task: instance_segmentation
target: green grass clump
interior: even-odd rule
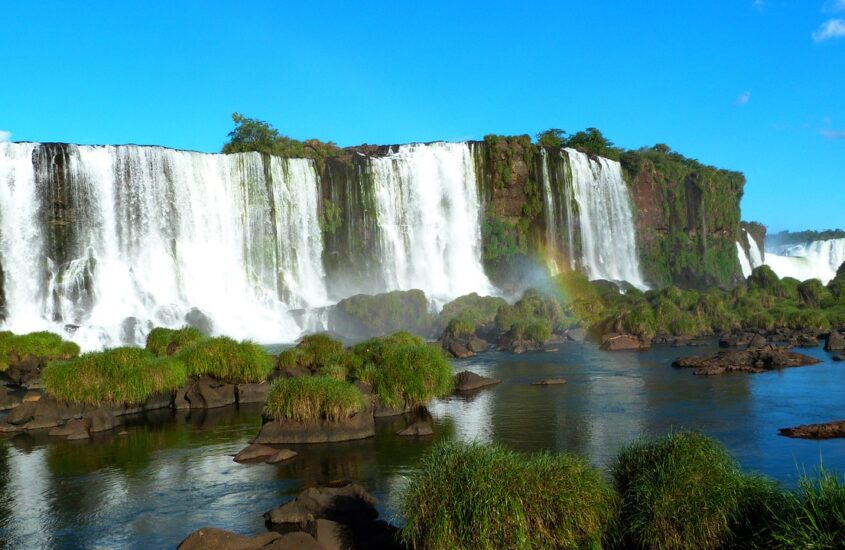
[[[774,546],[782,548],[811,548],[816,549],[845,548],[845,477],[840,477],[835,473],[821,469],[815,478],[803,477],[800,483],[800,492],[789,493],[787,505],[781,508],[778,521],[774,529]]]
[[[454,373],[450,362],[440,347],[426,342],[407,333],[397,333],[388,337],[371,339],[355,346],[352,351],[361,358],[361,364],[353,373],[359,379],[371,384],[381,403],[389,407],[413,407],[421,405],[434,398],[444,396],[451,392],[454,386]]]
[[[613,521],[616,509],[616,496],[599,472],[570,454],[520,454],[496,445],[473,443],[445,442],[437,445],[424,456],[418,469],[411,477],[401,496],[403,517],[407,520],[401,534],[404,541],[413,548],[442,549],[473,549],[600,548]]]
[[[283,370],[297,367],[315,370],[342,361],[341,357],[344,353],[343,343],[323,333],[304,336],[296,346],[281,353],[278,362],[278,367]]]
[[[261,382],[265,380],[273,368],[273,359],[260,345],[247,341],[239,342],[227,337],[217,337],[198,341],[184,348],[175,356],[186,365],[189,376],[196,377],[206,375],[224,381],[232,383],[240,383]]]
[[[46,361],[59,360],[67,360],[79,355],[80,350],[77,344],[62,339],[59,335],[45,331],[19,335],[4,330],[0,335],[0,372],[7,370],[10,364],[11,355],[15,355],[21,358],[28,356],[40,357]]]
[[[339,421],[344,420],[364,410],[363,396],[355,386],[344,380],[340,380],[327,376],[310,376],[312,377],[280,378],[271,383],[264,408],[265,414],[279,420],[286,419],[303,422],[308,422],[320,420]]]
[[[110,350],[85,354],[72,361],[49,364],[43,371],[42,378],[46,393],[61,401],[77,404],[100,405],[108,403],[115,404],[141,404],[154,394],[175,390],[187,383],[187,373],[184,365],[178,360],[168,357],[158,357],[145,350],[134,348],[115,348]]]
[[[448,330],[454,328],[460,330],[456,332],[451,332],[456,337],[472,335],[478,327],[492,324],[500,307],[508,304],[503,298],[488,296],[479,296],[476,292],[460,297],[444,305],[438,317],[438,323],[440,327],[444,327]]]
[[[185,326],[179,329],[169,329],[161,327],[153,328],[147,336],[145,349],[153,353],[158,356],[173,355],[186,346],[202,339],[203,335],[198,329],[189,326]]]
[[[613,480],[622,499],[619,522],[621,538],[628,546],[641,548],[692,549],[719,548],[731,540],[731,527],[739,513],[740,495],[744,486],[744,479],[738,467],[722,445],[712,439],[697,433],[681,432],[653,440],[635,442],[622,451],[612,469]]]

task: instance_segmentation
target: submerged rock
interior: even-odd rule
[[[298,453],[292,450],[288,449],[281,449],[271,456],[264,461],[269,464],[273,464],[283,462],[289,460],[298,456]]]
[[[485,387],[498,384],[502,381],[491,377],[485,377],[470,371],[462,371],[455,376],[455,391],[460,392],[464,392],[473,391]]]
[[[694,374],[701,375],[715,375],[736,372],[757,373],[786,368],[817,364],[819,360],[806,355],[777,348],[769,348],[767,349],[752,349],[721,352],[714,356],[700,357],[683,357],[674,361],[673,366],[680,368],[695,368]]]
[[[531,385],[539,386],[562,385],[567,383],[567,380],[561,377],[557,377],[555,378],[547,378],[532,382]]]
[[[418,421],[396,432],[396,435],[408,437],[419,436],[428,436],[433,435],[433,430],[429,421]]]
[[[251,550],[269,547],[274,548],[279,548],[278,544],[284,535],[273,532],[264,533],[253,537],[244,536],[220,529],[208,527],[197,530],[192,533],[178,545],[178,550]]]
[[[788,437],[810,439],[822,439],[841,438],[845,437],[845,420],[839,420],[825,423],[801,425],[794,427],[780,429],[778,434]]]

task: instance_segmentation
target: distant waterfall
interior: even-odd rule
[[[491,288],[481,262],[480,205],[472,155],[466,143],[405,144],[389,155],[371,159],[380,243],[380,262],[386,290],[422,289],[429,297],[441,303],[470,292],[488,294]]]
[[[569,258],[570,269],[580,268],[590,279],[602,279],[627,282],[639,288],[647,287],[641,273],[630,197],[619,162],[600,157],[592,159],[583,153],[568,148],[559,152],[560,158],[555,161],[556,170],[550,168],[549,150],[543,150],[543,184],[546,209],[546,223],[547,241],[555,254]]]
[[[761,247],[747,230],[743,229],[743,236],[747,244],[748,253],[741,242],[737,241],[737,253],[743,277],[748,278],[754,269],[764,264],[764,253]]]
[[[765,261],[779,277],[792,277],[799,280],[818,279],[825,285],[835,277],[837,270],[845,260],[845,239],[841,238],[808,242],[799,244],[778,246],[766,251]]]
[[[327,303],[322,270],[322,242],[318,217],[319,194],[313,161],[272,159],[267,171],[260,154],[214,155],[171,150],[157,147],[117,146],[101,147],[0,143],[0,260],[5,280],[6,329],[20,332],[67,327],[85,350],[122,344],[141,344],[151,326],[180,326],[190,319],[205,319],[215,332],[270,342],[293,340],[301,332],[287,312],[288,308]]]

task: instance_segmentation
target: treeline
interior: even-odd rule
[[[259,152],[289,158],[306,158],[321,159],[340,155],[344,151],[331,141],[325,142],[315,139],[300,141],[281,134],[277,129],[263,121],[246,117],[238,113],[233,113],[232,117],[235,127],[228,135],[229,139],[222,148],[222,153]]]
[[[783,245],[801,244],[813,241],[818,241],[845,238],[845,230],[839,229],[829,229],[820,231],[809,230],[797,232],[783,231],[768,236],[766,245]]]

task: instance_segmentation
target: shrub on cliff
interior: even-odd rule
[[[169,329],[161,327],[153,328],[148,335],[146,341],[145,349],[153,353],[158,356],[170,355],[174,354],[187,345],[191,344],[203,338],[202,333],[195,327],[185,326],[179,329]]]
[[[326,420],[335,422],[347,419],[364,409],[363,395],[355,386],[344,380],[340,380],[327,376],[312,376],[312,377],[278,378],[270,386],[264,408],[265,414],[278,420],[292,420],[300,422],[308,422]]]
[[[476,443],[444,442],[427,452],[403,491],[401,499],[403,516],[406,521],[401,537],[413,548],[472,550],[489,549],[578,548],[600,547],[614,519],[616,508],[616,496],[599,472],[580,459],[568,454],[521,454],[499,446]]]
[[[352,351],[361,359],[361,366],[355,369],[353,373],[356,377],[371,385],[380,402],[387,407],[413,407],[422,405],[434,398],[446,395],[452,391],[454,382],[454,373],[450,362],[441,348],[406,333],[398,333],[388,337],[376,338],[356,345]]]
[[[42,380],[47,394],[61,401],[77,404],[97,405],[110,404],[141,404],[154,394],[171,391],[184,386],[187,381],[187,372],[183,363],[171,357],[158,357],[145,350],[134,348],[116,348],[106,351],[83,354],[75,360],[50,364],[43,371]]]
[[[189,376],[195,377],[207,375],[220,380],[232,383],[241,383],[260,382],[265,380],[273,368],[273,359],[261,346],[247,341],[239,342],[227,337],[217,337],[198,341],[182,349],[175,357],[185,364]]]
[[[61,359],[67,360],[77,356],[80,350],[77,344],[62,339],[59,335],[49,332],[37,332],[19,335],[4,330],[0,335],[0,372],[7,370],[13,355],[20,359],[30,355],[46,361]]]
[[[731,529],[740,513],[740,497],[746,482],[738,467],[722,445],[712,439],[696,433],[682,432],[651,440],[635,442],[622,451],[612,469],[612,476],[622,500],[619,522],[622,538],[630,547],[693,549],[719,548],[728,544],[732,536]]]

